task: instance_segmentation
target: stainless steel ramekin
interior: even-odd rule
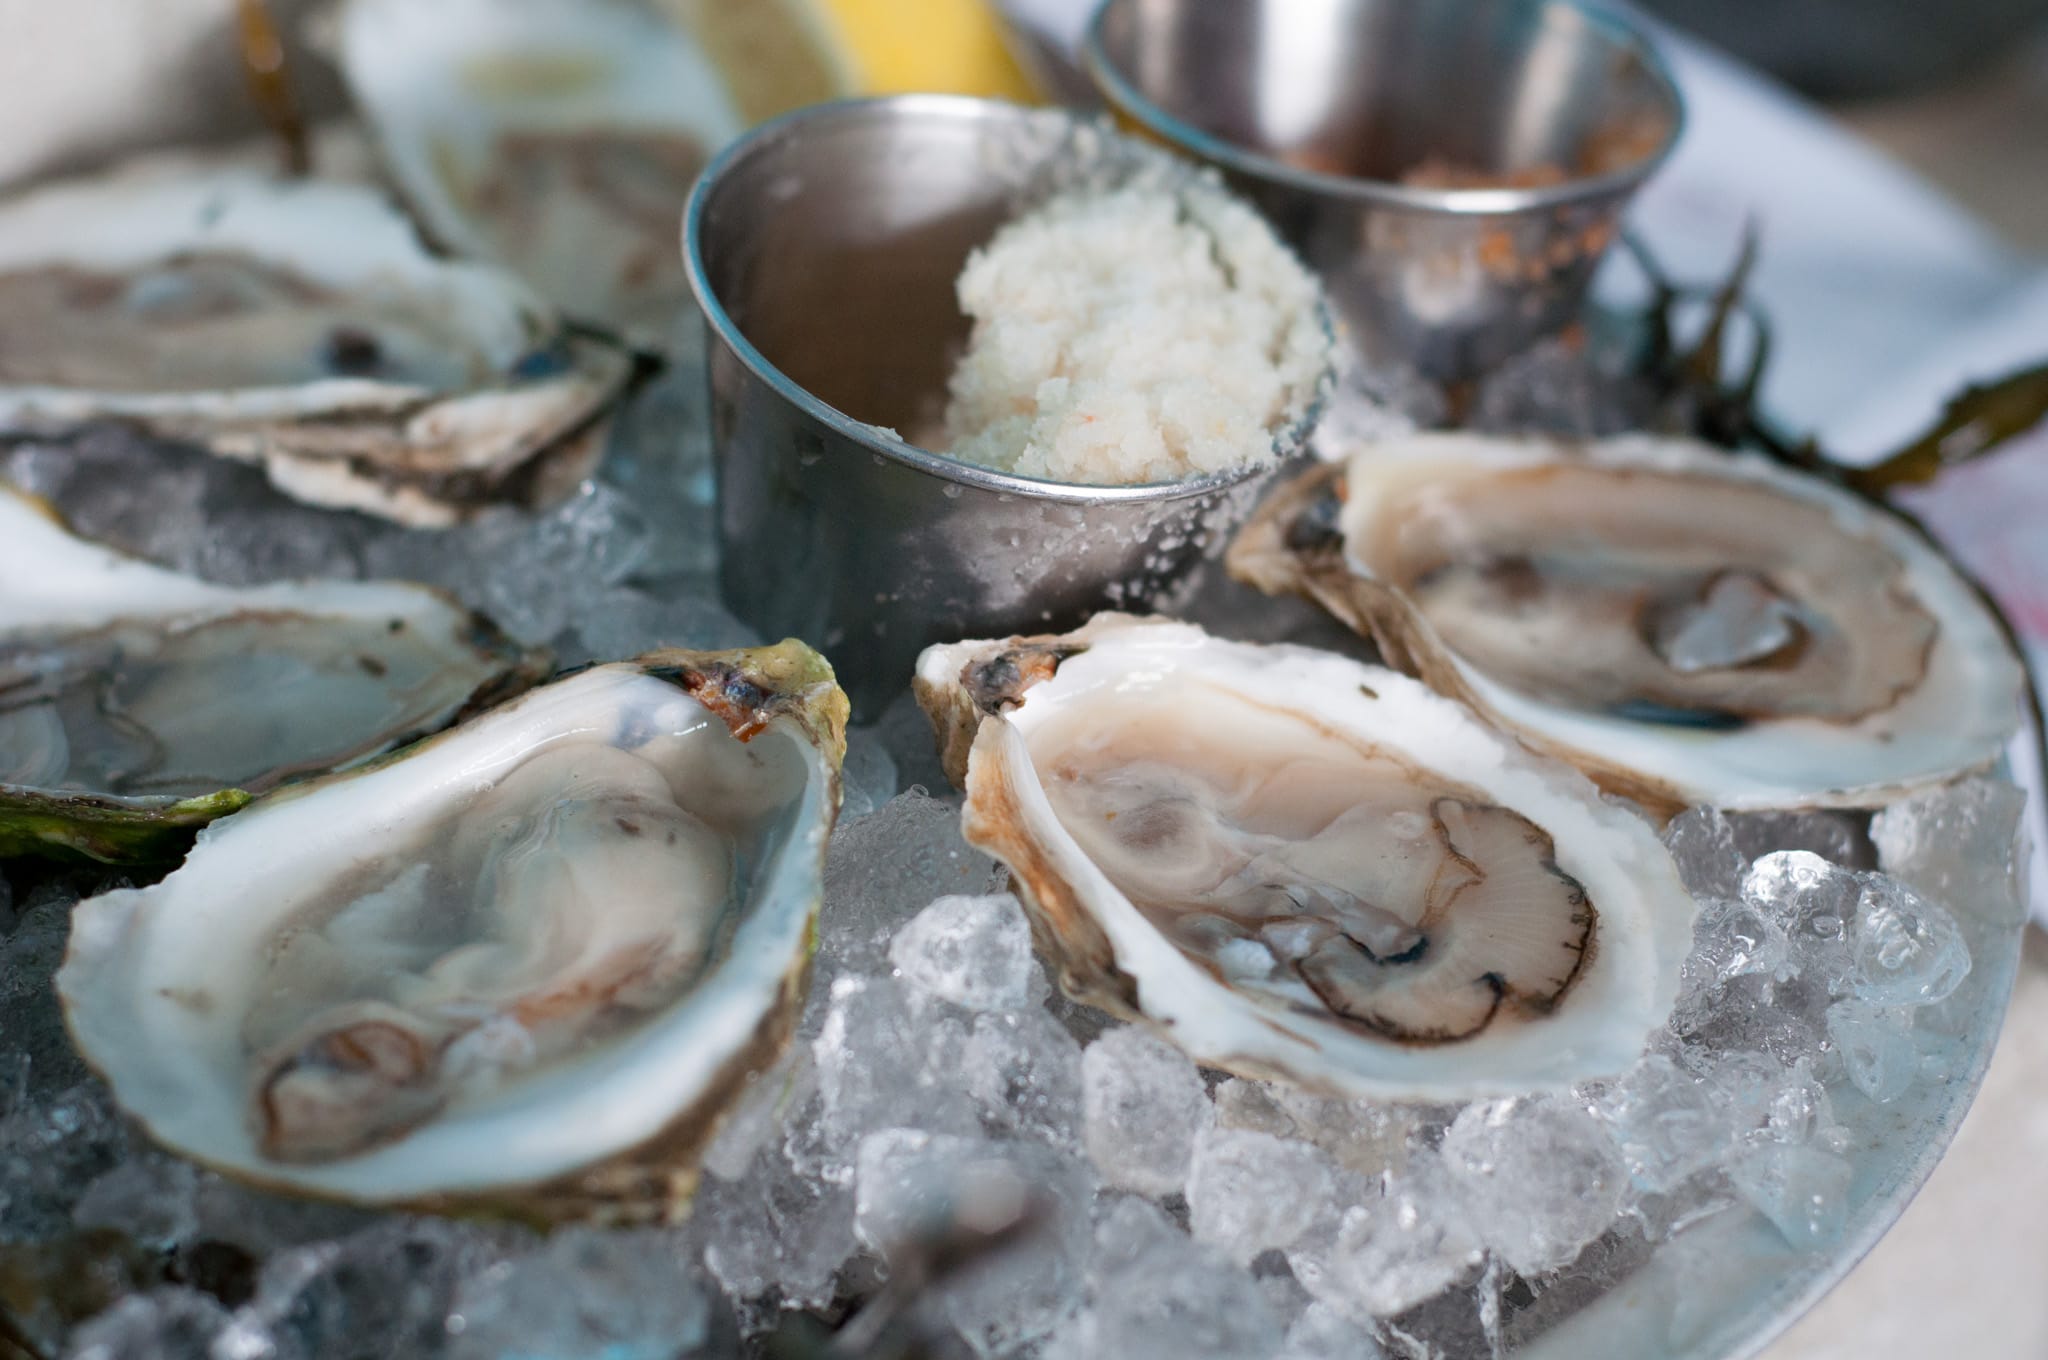
[[[1678,90],[1650,45],[1622,22],[1569,0],[1105,0],[1087,31],[1082,58],[1103,95],[1122,115],[1166,143],[1220,169],[1323,278],[1352,342],[1370,363],[1409,365],[1443,382],[1473,378],[1579,315],[1588,285],[1629,198],[1674,146],[1684,121]]]
[[[935,641],[1069,627],[1102,607],[1145,609],[1239,524],[1275,464],[1173,484],[1103,487],[1044,482],[955,461],[910,442],[942,412],[948,370],[968,332],[953,287],[967,256],[1078,158],[1156,167],[1175,158],[1069,113],[964,98],[914,95],[817,105],[763,126],[722,153],[697,183],[684,216],[684,250],[691,283],[712,335],[708,355],[724,596],[735,613],[768,636],[799,635],[828,653],[864,719],[906,688],[918,651]],[[1308,421],[1278,440],[1283,456],[1300,449]]]

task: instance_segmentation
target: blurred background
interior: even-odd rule
[[[1850,126],[1945,189],[2019,248],[2048,253],[2048,0],[1645,0],[1644,10],[1702,37],[1828,107]],[[226,136],[247,130],[249,115],[241,70],[235,65],[234,5],[220,0],[0,0],[0,87],[8,90],[8,124],[0,133],[0,182],[104,158],[116,149]],[[299,70],[306,105],[314,117],[341,108],[340,84],[322,62],[302,61]],[[311,0],[273,0],[272,8],[290,31],[303,38]],[[1048,12],[1086,8],[1085,0],[1021,0],[1024,8]]]

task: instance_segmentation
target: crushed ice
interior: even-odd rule
[[[1970,949],[2015,924],[2017,792],[1993,779],[1931,791],[1864,822],[1841,814],[1731,818],[1696,809],[1666,832],[1702,913],[1677,1012],[1632,1073],[1572,1092],[1437,1108],[1349,1101],[1199,1069],[1171,1045],[1065,999],[1032,951],[1026,920],[995,865],[960,839],[957,805],[908,785],[938,786],[923,719],[902,704],[850,738],[846,810],[833,844],[813,991],[797,1037],[779,1067],[756,1078],[709,1150],[693,1217],[671,1231],[571,1229],[543,1238],[515,1226],[421,1219],[275,1199],[162,1155],[126,1124],[69,1049],[50,990],[70,903],[105,879],[16,865],[0,881],[0,1264],[23,1336],[46,1356],[297,1360],[338,1354],[509,1358],[812,1355],[843,1324],[941,1356],[1297,1359],[1503,1354],[1703,1221],[1753,1208],[1797,1251],[1825,1251],[1867,1196],[1850,1109],[1900,1101],[1948,1078],[1940,1043],[1973,1023]],[[452,534],[424,535],[289,505],[248,469],[148,448],[115,430],[0,453],[0,471],[54,498],[88,532],[217,580],[395,573],[442,584],[570,663],[663,645],[724,646],[757,640],[716,603],[709,482],[694,386],[658,386],[632,414],[643,450],[544,515],[491,514]]]

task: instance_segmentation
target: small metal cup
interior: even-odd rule
[[[1082,58],[1109,104],[1160,139],[1221,169],[1231,186],[1258,205],[1323,280],[1356,348],[1369,363],[1410,365],[1445,383],[1475,377],[1574,319],[1627,200],[1678,140],[1683,113],[1676,87],[1650,46],[1623,23],[1559,0],[1105,0],[1089,27]]]
[[[869,719],[907,686],[918,652],[934,641],[1070,627],[1102,607],[1144,608],[1243,520],[1272,466],[1169,484],[1101,488],[1034,480],[956,461],[892,436],[886,426],[914,437],[942,414],[950,367],[969,331],[954,285],[969,253],[1058,180],[1057,168],[1085,157],[1114,176],[1119,162],[1194,177],[1196,168],[1072,114],[956,97],[915,95],[813,106],[759,128],[715,159],[693,190],[684,218],[684,249],[690,281],[711,333],[708,358],[724,596],[736,614],[768,636],[800,635],[829,653],[860,717]],[[1308,434],[1307,422],[1279,440],[1283,455],[1298,449]]]

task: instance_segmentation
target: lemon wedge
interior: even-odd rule
[[[1036,101],[1038,93],[1012,56],[998,18],[985,0],[662,0],[696,37],[725,79],[735,105],[746,120],[758,121],[813,102],[858,94],[942,92]]]

